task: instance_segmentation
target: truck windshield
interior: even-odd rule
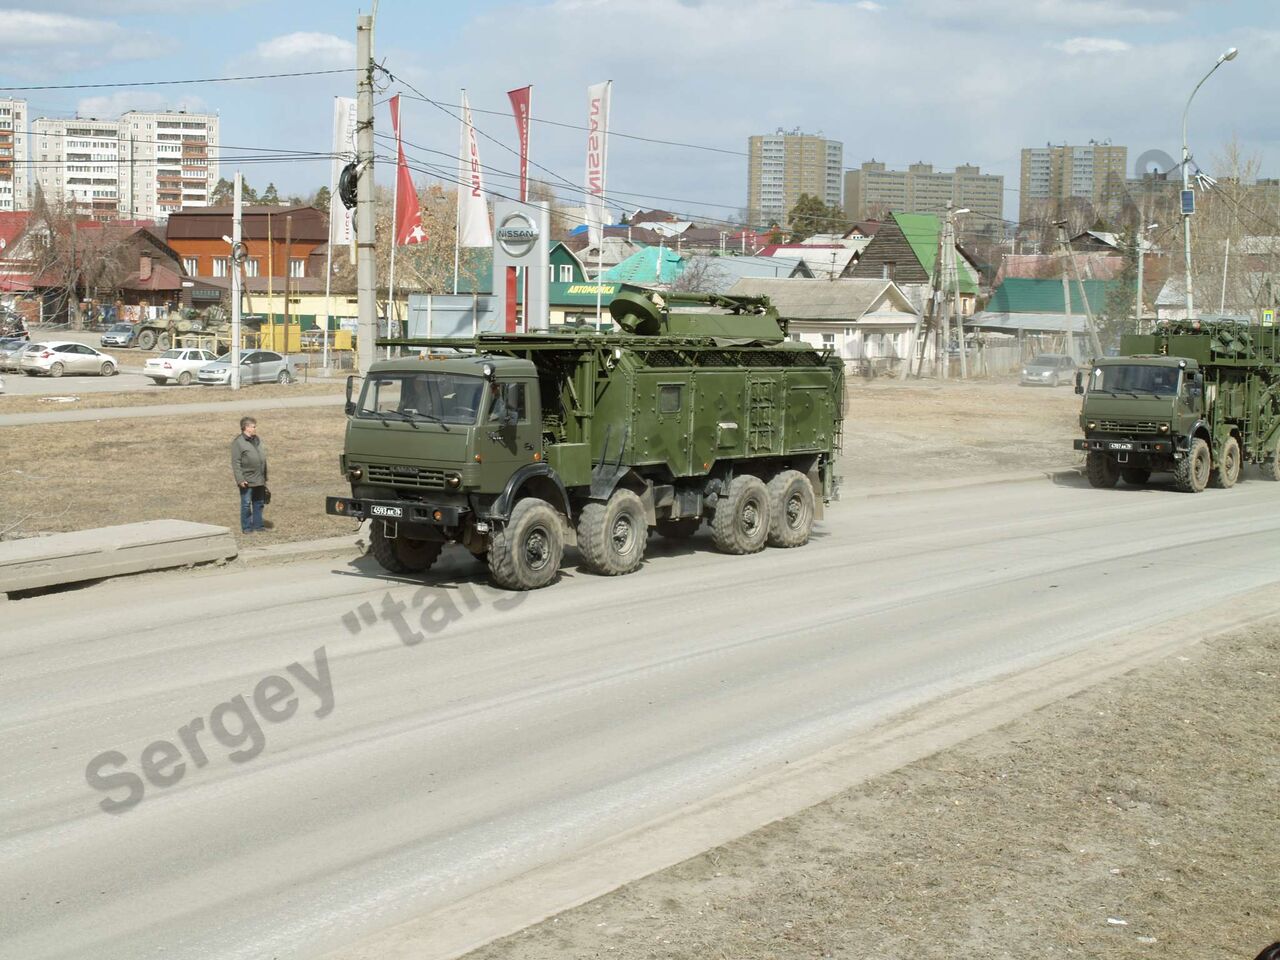
[[[1089,388],[1091,392],[1164,396],[1173,396],[1177,393],[1180,371],[1177,367],[1131,364],[1108,364],[1095,367],[1091,376]]]
[[[385,418],[418,420],[470,425],[475,423],[483,394],[484,380],[478,376],[421,372],[389,372],[370,375],[365,382],[356,413],[357,417],[381,419]]]

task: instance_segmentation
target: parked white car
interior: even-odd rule
[[[118,365],[114,357],[81,343],[75,342],[48,341],[30,344],[20,356],[19,366],[23,373],[29,376],[44,374],[54,377],[77,373],[113,376],[118,372]]]
[[[190,348],[174,348],[166,351],[159,356],[148,359],[144,365],[143,374],[161,385],[171,382],[184,386],[191,384],[196,378],[200,369],[218,358],[209,350]]]

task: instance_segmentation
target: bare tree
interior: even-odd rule
[[[717,257],[701,256],[685,258],[684,269],[670,286],[671,291],[691,293],[723,293],[729,285],[729,276],[719,263]]]

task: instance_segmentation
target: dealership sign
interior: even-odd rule
[[[504,251],[513,258],[522,258],[533,249],[540,235],[536,223],[524,213],[517,212],[510,214],[502,220],[496,233],[496,239]]]

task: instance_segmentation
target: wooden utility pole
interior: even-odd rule
[[[231,301],[232,323],[230,355],[231,369],[230,374],[232,391],[238,390],[240,386],[240,358],[242,299],[242,274],[245,252],[242,240],[242,197],[243,181],[242,172],[236,171],[234,178],[233,203],[233,226],[230,261],[231,273]]]
[[[356,216],[358,315],[358,361],[360,374],[367,373],[375,357],[375,341],[377,337],[374,174],[374,134],[373,41],[374,19],[373,15],[362,15],[357,18],[357,66],[358,72],[357,95],[357,209]]]
[[[286,352],[288,343],[289,307],[289,299],[291,272],[291,252],[292,214],[287,214],[286,219],[285,250],[285,257],[286,269],[284,277],[284,325],[285,349],[280,352]]]

